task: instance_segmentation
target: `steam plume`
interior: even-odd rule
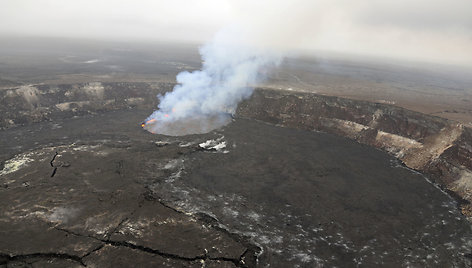
[[[231,26],[217,33],[213,40],[201,48],[200,52],[203,62],[202,69],[194,72],[183,71],[177,75],[177,84],[172,91],[158,97],[160,101],[157,111],[148,117],[145,128],[154,133],[170,135],[182,135],[200,133],[205,133],[222,126],[229,122],[240,101],[249,97],[253,90],[252,86],[263,78],[263,67],[279,64],[280,59],[278,55],[261,46],[251,45],[249,33],[239,27]]]
[[[234,24],[218,32],[212,40],[200,49],[203,65],[201,70],[192,72],[183,72],[177,75],[177,84],[171,92],[159,97],[160,103],[157,110],[147,119],[154,121],[144,127],[152,132],[170,135],[182,135],[196,133],[205,133],[228,123],[239,102],[252,94],[253,86],[264,78],[264,73],[269,67],[279,64],[282,55],[295,46],[302,43],[307,28],[314,29],[313,18],[318,16],[312,12],[317,10],[317,1],[296,0],[288,1],[258,0],[230,0],[234,13]]]

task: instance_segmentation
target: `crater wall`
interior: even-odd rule
[[[470,218],[472,214],[472,208],[470,204],[472,200],[472,130],[462,124],[442,118],[427,115],[386,104],[375,103],[307,93],[297,93],[279,90],[257,89],[251,98],[240,104],[237,112],[238,116],[256,119],[286,127],[291,127],[315,131],[320,131],[340,135],[386,151],[394,155],[408,167],[423,173],[459,200],[459,205],[462,213]]]
[[[472,129],[456,122],[411,111],[391,105],[306,93],[258,88],[250,98],[239,105],[236,116],[254,119],[282,126],[330,133],[343,136],[386,151],[394,155],[408,167],[423,173],[459,200],[462,213],[472,218],[472,134]],[[115,110],[132,109],[143,109],[151,111],[157,104],[157,96],[173,89],[174,83],[124,83],[120,82],[110,83],[95,82],[93,83],[50,85],[25,85],[0,90],[0,129],[47,120],[52,122],[56,118],[67,118]]]

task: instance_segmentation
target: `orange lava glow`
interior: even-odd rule
[[[154,122],[158,120],[155,119],[151,119],[149,120],[144,122],[140,125],[144,128],[147,124]]]

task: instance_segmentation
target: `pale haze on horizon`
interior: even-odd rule
[[[206,43],[219,30],[229,25],[238,24],[254,30],[253,36],[265,46],[290,50],[319,51],[392,58],[403,60],[433,62],[468,66],[472,66],[472,0],[438,0],[434,1],[420,0],[361,0],[357,1],[341,0],[321,0],[317,1],[301,0],[290,1],[274,0],[251,1],[247,0],[169,0],[101,1],[18,0],[14,1],[2,1],[0,12],[0,36],[33,36],[108,39],[130,41],[169,41]]]

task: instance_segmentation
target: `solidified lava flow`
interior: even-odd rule
[[[197,48],[173,44],[145,44],[81,42],[15,37],[2,38],[0,53],[0,225],[0,267],[362,267],[472,267],[472,112],[470,108],[472,83],[468,74],[431,66],[412,68],[390,62],[367,62],[337,58],[286,58],[279,67],[260,70],[270,76],[264,83],[247,81],[226,71],[214,77],[234,77],[233,86],[254,85],[255,89],[222,91],[219,79],[200,84],[194,95],[188,93],[196,84],[190,79],[174,102],[158,98],[184,85],[178,73],[198,73],[211,59],[202,60]],[[223,56],[236,66],[246,67],[233,54],[221,49]],[[208,86],[214,89],[203,98],[197,98]],[[242,68],[242,78],[251,73]]]
[[[53,123],[43,122],[0,132],[0,140],[11,140],[14,136],[24,146],[20,149],[13,144],[0,143],[2,151],[14,156],[6,159],[1,175],[4,187],[0,188],[1,215],[0,228],[0,263],[18,265],[23,262],[54,262],[61,266],[81,265],[100,266],[107,264],[175,267],[188,266],[244,267],[273,266],[407,266],[467,267],[470,263],[464,255],[471,250],[472,235],[470,225],[457,209],[454,201],[417,173],[403,167],[390,155],[339,136],[276,126],[249,119],[237,118],[225,127],[206,134],[181,136],[150,135],[132,124],[148,112],[129,110],[56,121],[61,127],[50,132]],[[59,170],[50,178],[51,166]],[[35,236],[34,244],[29,238]]]
[[[370,266],[469,267],[472,239],[470,224],[457,208],[458,203],[423,175],[408,168],[416,168],[433,177],[439,167],[444,178],[466,180],[471,130],[456,123],[390,106],[311,94],[258,89],[252,97],[240,105],[234,118],[228,114],[174,120],[171,116],[146,122],[142,126],[146,131],[137,125],[155,106],[150,97],[171,89],[173,85],[163,84],[159,88],[144,84],[111,84],[93,85],[92,89],[103,88],[104,99],[74,102],[67,97],[71,90],[90,92],[91,85],[37,86],[39,108],[21,105],[21,99],[12,99],[13,93],[0,92],[4,102],[16,104],[18,112],[5,111],[4,116],[16,122],[36,122],[0,130],[0,202],[5,205],[0,210],[0,265],[11,265],[55,263],[59,266],[88,265],[102,266],[111,263],[116,266],[164,266],[173,267],[206,265],[219,267],[296,266]],[[127,101],[112,101],[117,94]],[[140,108],[126,106],[135,102],[140,103]],[[468,184],[449,184],[464,187]]]

